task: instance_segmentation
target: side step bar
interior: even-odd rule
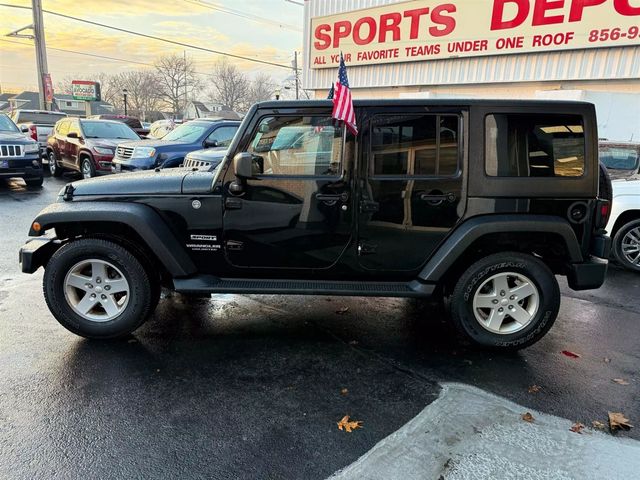
[[[182,293],[189,293],[212,294],[216,293],[261,294],[321,295],[364,296],[413,297],[429,297],[435,289],[435,285],[422,283],[417,281],[405,282],[353,282],[320,280],[316,281],[304,280],[260,279],[230,279],[220,278],[210,275],[199,275],[192,277],[173,280],[175,291]]]

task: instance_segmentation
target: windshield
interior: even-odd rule
[[[3,114],[0,114],[0,131],[19,132],[19,130],[10,118]]]
[[[16,123],[29,123],[40,124],[53,125],[59,120],[68,116],[63,113],[49,113],[27,112],[19,112],[16,119]]]
[[[161,139],[171,141],[179,141],[187,143],[195,142],[202,137],[209,126],[197,123],[188,123],[179,126],[170,132]]]
[[[92,121],[82,121],[82,129],[86,138],[100,138],[123,139],[139,139],[139,136],[130,128],[124,123]]]
[[[600,160],[608,169],[629,170],[634,170],[638,168],[639,155],[638,154],[638,149],[631,147],[618,146],[604,147],[600,146]]]

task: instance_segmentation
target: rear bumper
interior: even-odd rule
[[[599,288],[604,283],[608,267],[608,258],[610,254],[611,246],[611,238],[606,235],[598,235],[593,238],[591,246],[591,254],[584,262],[569,264],[567,275],[567,280],[570,288],[574,290],[586,290]]]
[[[61,242],[55,238],[35,238],[27,241],[27,243],[19,250],[19,261],[21,265],[21,269],[23,273],[33,273],[41,266],[45,266],[49,259],[61,245]]]

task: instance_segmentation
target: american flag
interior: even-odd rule
[[[355,112],[348,80],[346,68],[342,54],[340,56],[340,63],[338,73],[338,80],[332,88],[334,90],[333,101],[333,110],[332,117],[338,120],[343,120],[347,128],[353,135],[357,135],[358,131],[356,125]]]

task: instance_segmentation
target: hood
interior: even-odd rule
[[[226,147],[218,147],[216,148],[210,148],[194,151],[189,153],[188,156],[191,159],[201,161],[208,161],[219,160],[223,159],[226,154],[228,150]]]
[[[8,142],[20,144],[25,144],[34,143],[35,141],[27,137],[25,133],[20,132],[0,131],[0,142]]]
[[[157,149],[161,151],[165,147],[171,147],[178,146],[191,145],[188,143],[177,141],[167,141],[160,139],[147,139],[145,140],[132,141],[128,141],[118,144],[124,147],[152,147]]]
[[[192,172],[188,169],[174,168],[158,171],[152,170],[99,177],[81,181],[71,182],[74,188],[73,197],[88,196],[148,195],[166,195],[182,193],[182,184],[185,176]]]
[[[129,141],[125,139],[99,138],[89,138],[85,140],[86,145],[93,147],[93,146],[114,148],[123,143]]]

